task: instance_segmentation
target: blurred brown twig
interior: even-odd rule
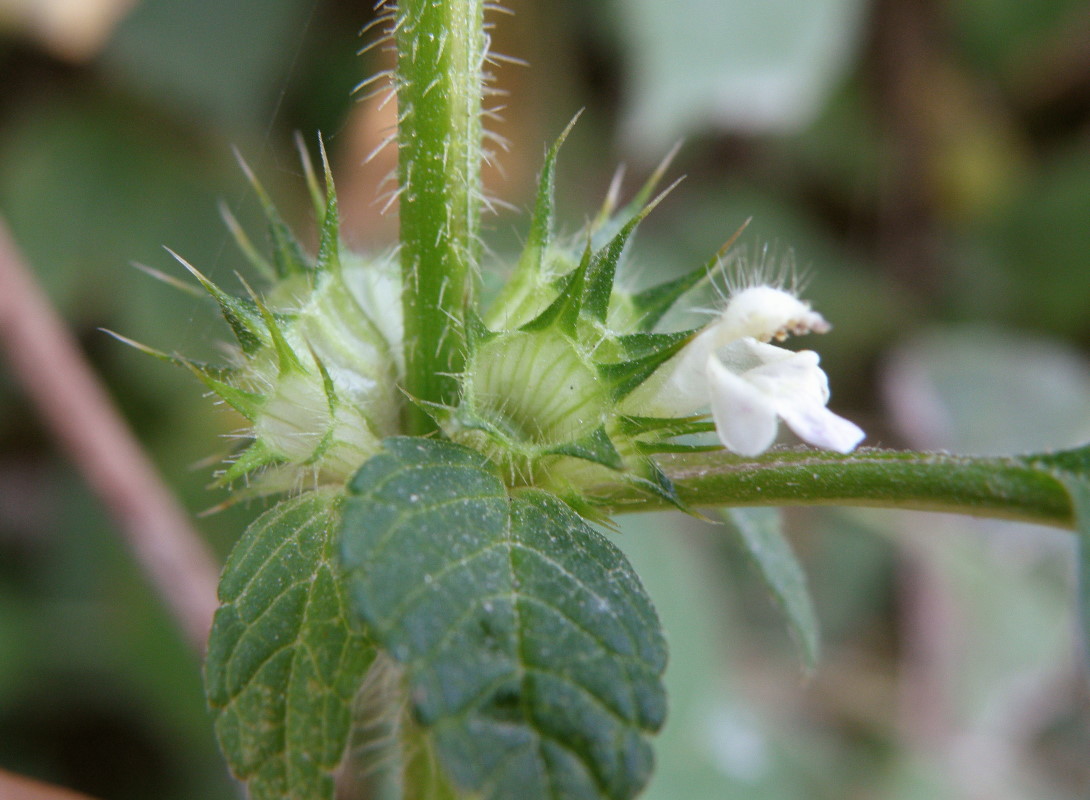
[[[138,561],[197,650],[203,652],[216,603],[217,565],[176,499],[163,484],[154,467],[115,408],[104,387],[87,364],[77,344],[25,265],[2,220],[0,220],[0,346],[15,376],[53,434],[109,509]]]
[[[6,800],[92,800],[86,795],[82,794],[0,770],[0,796]]]

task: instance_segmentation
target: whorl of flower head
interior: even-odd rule
[[[249,446],[234,457],[222,475],[222,482],[245,480],[254,494],[342,484],[381,446],[382,438],[403,434],[407,403],[430,417],[440,435],[480,451],[494,463],[510,487],[537,486],[557,493],[588,515],[594,515],[594,487],[622,480],[673,504],[682,504],[656,459],[658,453],[716,448],[706,437],[714,432],[723,448],[748,457],[772,446],[781,419],[805,442],[845,453],[864,437],[859,427],[828,410],[829,388],[814,351],[794,352],[773,344],[792,336],[829,331],[829,323],[786,286],[788,275],[753,274],[729,288],[723,308],[700,330],[658,331],[664,316],[724,265],[721,257],[734,238],[708,263],[677,279],[637,292],[626,291],[617,280],[632,233],[667,192],[651,199],[665,162],[630,204],[615,214],[613,192],[600,215],[573,241],[553,234],[555,162],[563,135],[546,157],[527,242],[510,280],[487,309],[466,308],[464,370],[454,376],[459,391],[449,403],[425,402],[407,393],[401,276],[394,258],[365,259],[346,251],[339,235],[336,197],[327,164],[325,197],[312,190],[321,224],[317,252],[309,258],[282,222],[257,180],[250,175],[270,222],[275,254],[270,262],[260,257],[233,220],[228,220],[245,253],[272,284],[263,295],[234,298],[183,262],[218,303],[238,342],[231,366],[220,369],[156,354],[191,367],[214,392],[248,419]]]

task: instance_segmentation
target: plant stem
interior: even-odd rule
[[[397,9],[396,36],[398,55],[396,84],[399,110],[400,253],[403,284],[406,361],[406,391],[413,397],[430,403],[452,403],[458,398],[456,376],[464,363],[464,310],[472,298],[479,256],[482,66],[486,50],[482,0],[401,0]],[[434,427],[425,414],[409,404],[407,432],[423,433]]]
[[[683,502],[693,507],[732,505],[834,505],[882,507],[950,512],[1021,521],[1072,529],[1076,526],[1073,505],[1068,489],[1053,471],[1034,464],[1030,459],[967,457],[930,453],[866,450],[847,455],[800,449],[778,450],[750,460],[720,452],[666,455],[659,462],[665,474],[672,480]],[[603,507],[613,513],[667,507],[663,501],[652,501],[634,485],[620,482],[594,487],[588,492]]]

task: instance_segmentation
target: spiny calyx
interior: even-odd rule
[[[680,506],[675,489],[653,460],[657,453],[727,448],[746,456],[771,446],[780,418],[806,441],[843,451],[853,449],[863,432],[825,408],[830,393],[815,353],[786,351],[767,342],[830,329],[825,320],[792,292],[777,286],[747,284],[731,293],[722,312],[701,330],[657,331],[664,316],[685,294],[714,277],[733,238],[707,263],[681,277],[636,293],[624,290],[616,281],[627,246],[638,225],[667,192],[651,199],[665,162],[628,206],[615,215],[612,192],[599,216],[574,240],[562,241],[553,236],[556,157],[570,126],[546,155],[526,245],[506,285],[483,312],[474,304],[464,308],[465,346],[453,399],[439,403],[408,394],[401,275],[394,258],[365,259],[348,252],[341,240],[333,182],[324,154],[326,190],[323,194],[305,153],[304,164],[320,226],[318,251],[309,258],[277,213],[261,185],[247,170],[268,219],[274,256],[264,260],[232,219],[227,219],[244,253],[272,285],[263,296],[233,297],[179,258],[218,304],[237,341],[229,367],[216,368],[141,348],[192,369],[211,389],[249,421],[250,444],[223,470],[222,482],[244,479],[259,493],[341,484],[390,437],[404,433],[407,403],[430,415],[438,434],[486,454],[511,490],[534,486],[554,492],[586,514],[595,515],[593,487],[624,480]]]
[[[328,165],[325,161],[326,193],[319,192],[311,164],[304,152],[304,164],[320,226],[318,252],[309,257],[279,215],[260,183],[243,164],[266,214],[273,251],[271,261],[262,257],[230,215],[227,222],[252,266],[272,284],[262,297],[244,284],[248,297],[231,296],[180,257],[175,256],[217,303],[236,340],[228,367],[212,367],[136,345],[156,356],[189,367],[220,398],[247,419],[249,426],[241,434],[251,442],[232,458],[218,480],[223,484],[246,480],[250,493],[260,494],[342,484],[380,447],[381,439],[399,433],[403,397],[399,389],[404,370],[399,271],[393,258],[364,259],[347,251],[340,238],[336,195]]]

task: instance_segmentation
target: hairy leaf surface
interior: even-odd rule
[[[385,451],[365,464],[351,483],[344,510],[343,549],[351,607],[390,655],[404,667],[414,717],[428,734],[447,773],[459,788],[475,797],[535,799],[628,798],[635,795],[649,779],[653,757],[646,736],[661,726],[666,708],[661,680],[666,655],[657,617],[634,572],[620,551],[562,502],[543,492],[524,492],[512,498],[486,460],[479,453],[444,441],[398,438],[385,441]]]
[[[233,772],[247,783],[253,800],[289,798],[334,798],[333,774],[341,761],[350,732],[352,700],[376,652],[365,636],[348,625],[341,577],[335,558],[335,536],[339,519],[340,493],[314,491],[282,502],[252,523],[232,552],[220,582],[220,601],[209,643],[206,677],[209,701],[216,714],[215,730]]]

